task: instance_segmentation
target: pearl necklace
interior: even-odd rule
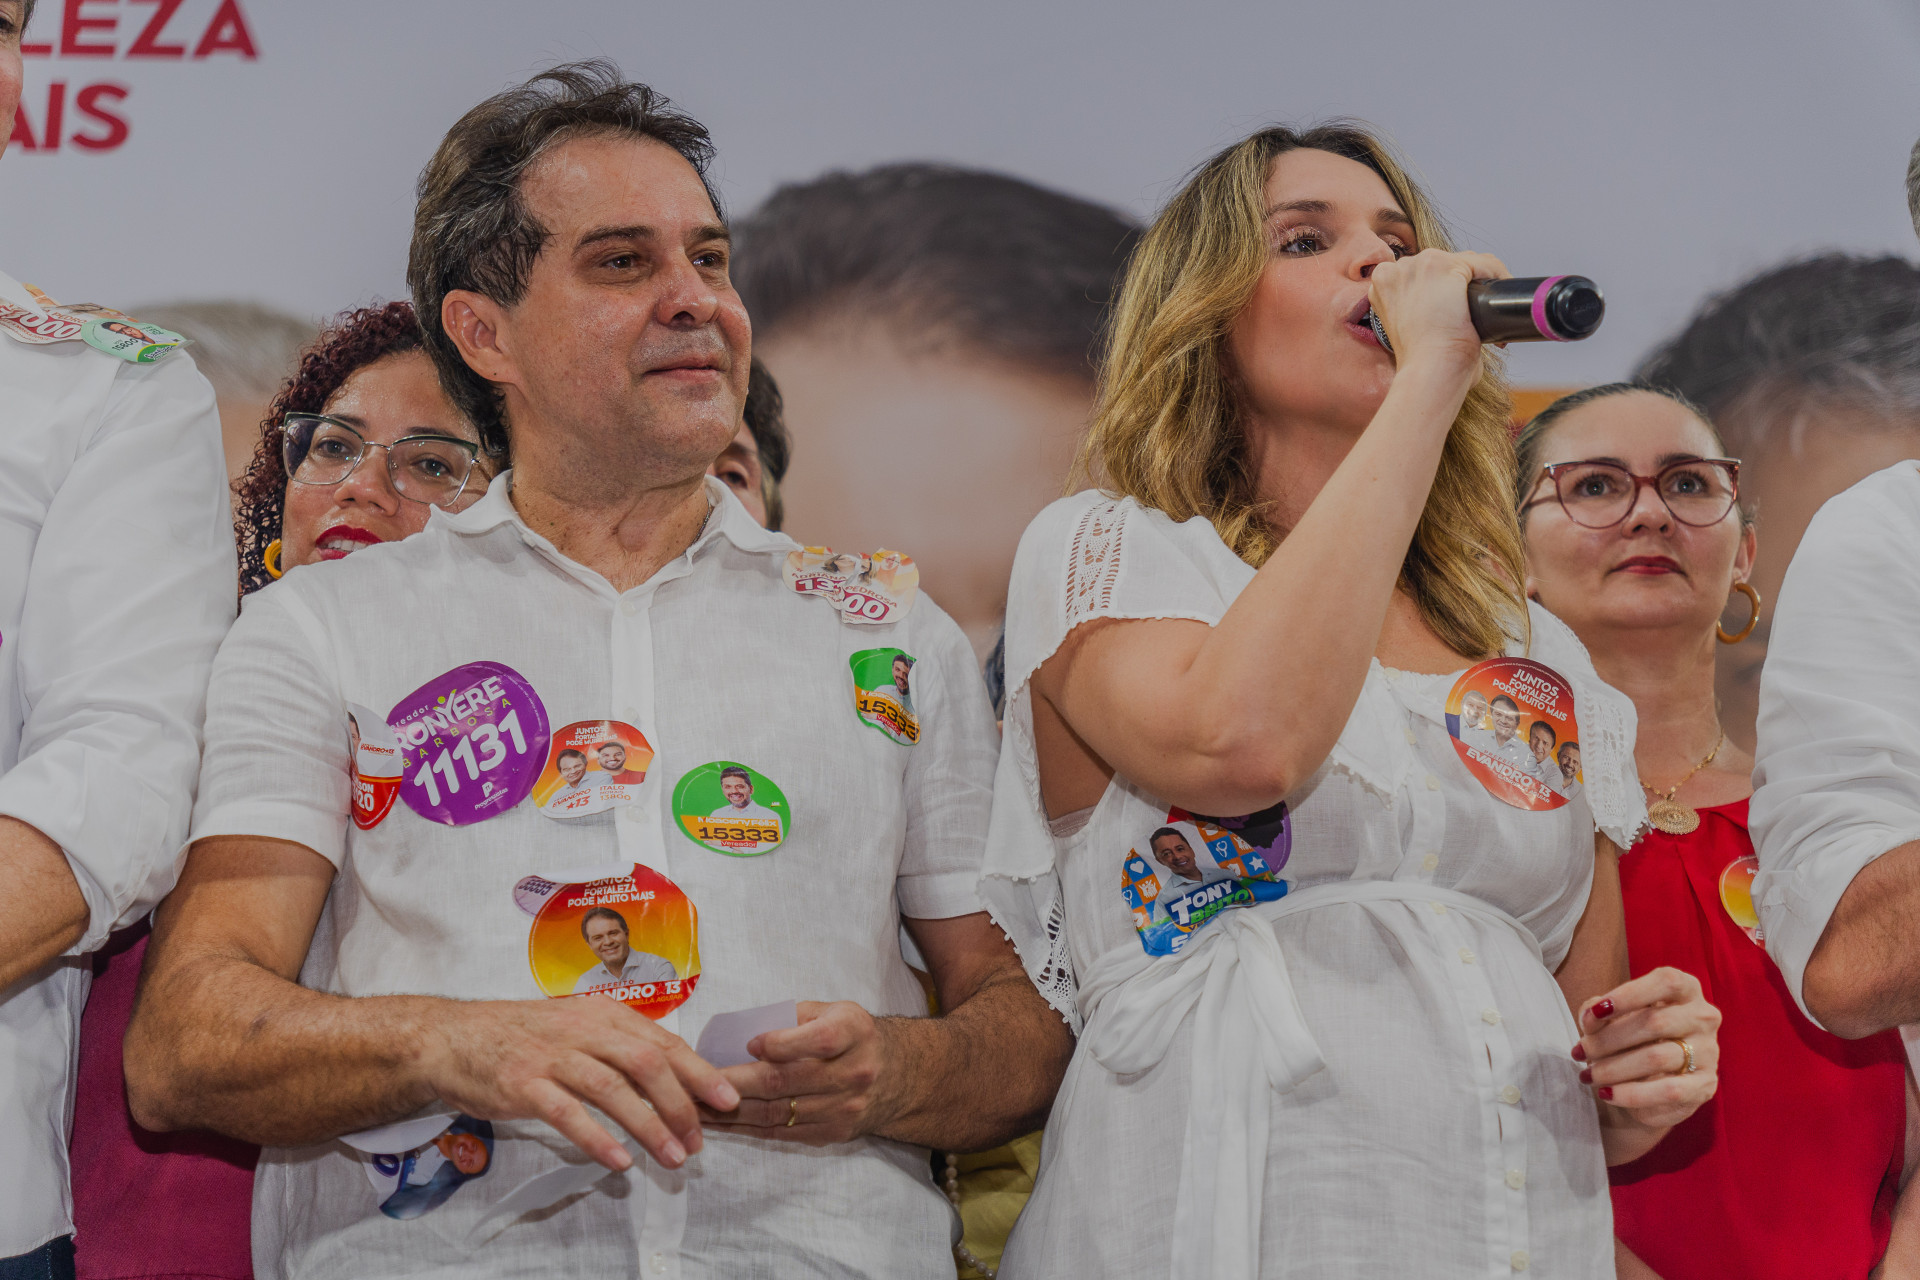
[[[997,1270],[989,1267],[968,1249],[964,1241],[964,1225],[963,1221],[963,1238],[953,1246],[953,1255],[962,1266],[972,1267],[988,1280],[996,1280]],[[956,1156],[950,1153],[945,1156],[944,1191],[958,1214],[960,1207],[959,1173]]]

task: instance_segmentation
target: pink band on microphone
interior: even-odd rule
[[[1571,340],[1556,333],[1550,326],[1546,313],[1546,301],[1552,289],[1561,281],[1569,277],[1565,274],[1546,278],[1537,289],[1532,299],[1531,308],[1531,318],[1535,328],[1541,337],[1548,340],[1564,342]]]

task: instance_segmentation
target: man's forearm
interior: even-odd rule
[[[988,979],[966,1002],[939,1018],[886,1018],[878,1021],[888,1046],[888,1072],[901,1092],[879,1136],[954,1152],[983,1151],[1042,1126],[1073,1050],[1074,1038],[1061,1017],[1047,1005],[1023,971],[1015,966]]]
[[[89,911],[78,882],[61,848],[37,829],[12,817],[0,817],[0,874],[8,888],[0,898],[0,993],[6,992],[62,955],[84,935]]]
[[[265,1145],[301,1145],[405,1118],[436,1096],[420,1065],[429,1020],[448,1016],[453,1001],[407,996],[352,999],[311,991],[238,957],[205,955],[144,980],[124,1050],[128,1097],[136,1121],[154,1130],[202,1128]]]
[[[1895,848],[1862,868],[1842,896],[1808,962],[1803,977],[1803,994],[1808,1008],[1827,1029],[1843,1037],[1860,1038],[1890,1027],[1920,1021],[1920,950],[1913,942],[1915,924],[1920,921],[1920,842]]]

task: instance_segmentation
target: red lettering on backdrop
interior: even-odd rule
[[[183,59],[186,54],[186,45],[177,43],[160,44],[159,40],[168,23],[186,0],[132,0],[133,3],[156,5],[155,11],[125,55],[130,58]]]
[[[116,149],[128,139],[130,129],[126,120],[101,104],[104,99],[116,104],[127,98],[128,90],[125,86],[111,83],[95,83],[82,88],[75,99],[77,109],[93,121],[106,126],[104,131],[99,137],[76,132],[71,139],[74,146],[83,150],[104,151]]]
[[[16,111],[14,123],[8,144],[9,148],[20,151],[32,151],[37,149],[28,120],[25,104],[21,103]]]
[[[111,43],[83,42],[82,38],[89,30],[110,34],[117,29],[118,17],[86,17],[83,13],[90,4],[110,4],[116,0],[66,0],[61,30],[60,52],[62,57],[87,57],[112,58],[117,48]]]
[[[63,130],[66,89],[66,82],[54,82],[49,87],[46,121],[41,140],[42,150],[59,150]]]
[[[251,34],[240,8],[238,0],[222,0],[220,7],[193,52],[193,57],[197,59],[206,57],[215,52],[232,51],[247,59],[256,59],[257,55]]]

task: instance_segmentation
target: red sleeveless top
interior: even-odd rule
[[[1632,975],[1665,965],[1697,975],[1707,999],[1723,1012],[1719,1093],[1640,1160],[1610,1170],[1617,1236],[1665,1280],[1862,1280],[1886,1249],[1904,1156],[1906,1055],[1896,1031],[1850,1042],[1818,1029],[1796,1006],[1778,970],[1752,935],[1758,932],[1749,894],[1754,852],[1747,828],[1746,800],[1701,810],[1701,826],[1685,837],[1653,830],[1619,860]]]

